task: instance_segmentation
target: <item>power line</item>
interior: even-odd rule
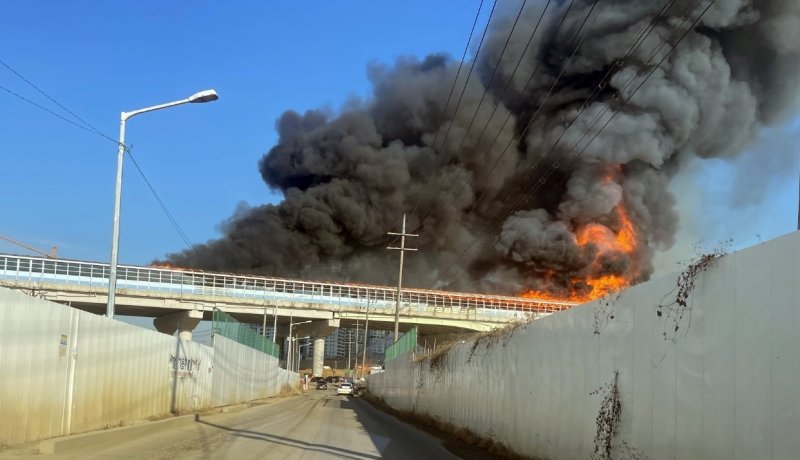
[[[88,132],[99,136],[112,142],[119,147],[119,141],[105,134],[49,95],[2,60],[0,60],[2,65],[37,91],[83,124],[79,124],[7,88],[0,86],[1,89],[25,102],[30,104],[76,127]],[[124,149],[128,154],[140,175],[182,240],[191,248],[192,244],[188,237],[160,197],[140,166],[133,156],[129,147],[123,145]]]
[[[0,89],[19,99],[36,107],[76,127],[86,131],[93,134],[98,134],[87,127],[77,123],[33,101],[3,86],[0,86]],[[117,146],[118,142],[114,141]]]
[[[712,0],[709,4],[697,18],[694,22],[681,36],[671,48],[669,52],[661,59],[657,65],[653,66],[646,76],[636,88],[614,112],[612,115],[604,124],[584,146],[578,154],[570,160],[568,164],[575,162],[601,133],[644,84],[669,56],[685,37],[696,25],[703,16],[713,4],[716,0]],[[526,202],[531,193],[536,192],[546,181],[559,165],[556,161],[548,170],[531,188],[529,188],[523,196],[522,200],[518,200],[514,207],[520,204],[520,201]],[[573,149],[594,126],[594,122],[574,145],[573,143]],[[459,260],[464,254],[474,243],[477,239],[477,236],[468,247],[462,252],[457,260]],[[511,216],[509,220],[514,219],[513,212],[507,212],[503,218]],[[510,228],[513,228],[520,219],[517,216]],[[700,0],[695,8],[699,7],[703,0]],[[463,274],[453,282],[456,282],[462,278],[464,274]],[[601,118],[602,114],[595,119],[595,123]],[[451,269],[454,264],[451,264],[447,271]],[[663,49],[663,44],[659,49]],[[608,113],[604,110],[603,114]],[[630,84],[634,77],[628,83]],[[496,241],[497,237],[493,240]]]
[[[435,148],[436,141],[439,133],[441,124],[443,122],[448,109],[459,77],[469,49],[469,45],[472,41],[472,39],[482,8],[484,0],[481,0],[473,22],[469,36],[460,60],[459,65],[444,108],[440,114],[436,125],[437,129],[432,142],[432,146]],[[497,2],[495,1],[492,8],[492,15]],[[484,28],[484,33],[485,35],[486,28]],[[488,20],[486,26],[488,29]],[[491,13],[490,15],[489,22],[491,19]]]
[[[0,64],[7,68],[11,72],[24,81],[33,88],[52,102],[81,122],[93,132],[116,143],[115,140],[107,136],[63,105],[49,95],[6,63],[0,59]]]
[[[696,26],[708,10],[714,4],[716,0],[711,0],[707,6],[671,47],[668,53],[663,56],[656,65],[652,66],[646,76],[630,94],[625,99],[603,125],[573,158],[570,159],[568,164],[572,164],[585,153],[586,150],[605,129],[613,119],[649,79],[652,75],[672,53],[683,40]],[[510,216],[509,221],[516,219],[510,224],[512,229],[521,218],[513,216],[517,207],[527,202],[531,194],[537,191],[561,164],[557,161],[530,187],[512,207],[510,211],[504,214],[499,221],[501,221]],[[445,275],[462,259],[465,254],[485,232],[486,229],[494,227],[484,226],[482,231],[472,239],[470,243],[448,267],[443,273]],[[602,117],[608,111],[607,107],[595,120],[584,133],[568,151],[572,151],[591,130],[594,126]],[[700,0],[692,10],[693,11],[699,7],[704,0]],[[459,281],[467,273],[462,273],[453,283]],[[684,17],[682,24],[691,16],[691,12]],[[662,45],[651,57],[655,57],[664,45]],[[632,82],[635,77],[634,75],[623,89]],[[556,143],[562,138],[560,136]],[[494,218],[490,223],[495,222]],[[497,237],[492,241],[497,241]],[[556,144],[554,144],[552,151]]]
[[[563,66],[561,72],[554,82],[545,98],[540,103],[536,113],[532,116],[527,125],[518,138],[512,138],[508,141],[498,157],[484,178],[488,177],[514,142],[522,138],[532,125],[536,119],[541,108],[548,100],[553,88],[557,85],[565,69],[580,46],[583,40],[581,37],[581,42],[574,48],[573,52]],[[513,114],[510,110],[502,125],[486,149],[482,157],[485,157],[504,131]],[[557,35],[569,14],[574,4],[575,0],[571,0],[555,29],[550,33],[553,36]],[[571,46],[580,35],[598,0],[595,0],[591,9],[582,22],[570,41]],[[525,94],[533,81],[542,61],[538,61],[527,81],[521,93]],[[501,102],[525,53],[524,51],[520,56],[516,67],[503,92],[503,96],[500,97],[497,105]],[[526,51],[530,44],[539,25],[538,22],[526,46]],[[435,210],[431,207],[421,221],[423,221]],[[455,196],[454,194],[446,208],[452,206],[455,201]],[[472,204],[472,209],[476,208],[478,201]],[[543,11],[539,21],[540,23],[546,11]],[[419,245],[423,246],[428,242],[424,242]],[[491,117],[486,126],[491,122]],[[475,240],[468,246],[472,246]]]
[[[677,0],[668,0],[647,26],[642,31],[624,57],[611,66],[590,95],[584,100],[578,113],[571,120],[553,145],[555,147],[567,131],[589,106],[600,94],[607,84],[609,79],[618,65],[622,65],[641,45],[653,30],[657,19]],[[536,112],[516,141],[521,140],[530,128],[562,76],[567,66],[577,51],[583,40],[582,38],[581,41],[575,49],[565,64],[556,80],[551,86],[544,100],[538,107]],[[483,177],[485,179],[490,176],[515,139],[512,138],[498,157]],[[484,188],[478,196],[472,207],[477,208],[486,195],[488,189]],[[533,167],[529,170],[528,175],[535,171],[539,164],[546,158],[547,153],[539,158]]]
[[[691,25],[671,47],[670,51],[662,57],[656,65],[652,66],[646,76],[639,83],[636,87],[611,115],[601,127],[574,157],[570,159],[567,164],[571,164],[581,157],[593,142],[604,130],[622,109],[639,90],[649,79],[652,75],[663,63],[682,40],[696,25],[706,12],[713,4],[716,0],[712,0]],[[537,191],[560,165],[558,161],[551,165],[539,181],[534,182],[534,185],[524,194],[528,196],[533,192]],[[609,111],[607,106],[595,119],[568,151],[569,152],[573,151],[580,143],[585,136],[590,133],[596,124]],[[632,76],[623,88],[623,93],[635,80],[636,76]],[[661,44],[656,53],[652,54],[651,58],[655,57],[665,45]],[[700,0],[696,8],[705,0]]]
[[[128,155],[135,167],[142,177],[145,183],[153,195],[171,223],[176,230],[183,241],[190,249],[193,245],[186,234],[182,229],[175,218],[169,210],[152,185],[134,157],[131,151],[128,149]]]
[[[472,147],[471,152],[476,150],[501,104],[510,88],[516,74],[531,44],[552,1],[548,0],[524,48],[512,72],[507,81],[503,90],[498,98],[490,115],[480,134]],[[504,130],[510,119],[512,113],[510,110],[507,116],[497,133],[484,152],[481,156],[481,159],[485,158],[488,154],[491,148]],[[523,95],[526,91],[532,81],[538,70],[539,64],[537,61],[537,66],[535,67],[522,91]],[[425,215],[419,221],[420,225],[434,212],[434,208],[431,205]],[[461,149],[471,127],[471,123],[457,150]],[[445,209],[450,208],[455,202],[456,197],[454,194]],[[569,12],[575,0],[572,0],[565,13],[564,19]],[[563,17],[555,31],[554,34],[558,31],[563,23]],[[499,157],[492,169],[499,163]],[[484,90],[484,95],[487,93]],[[459,172],[464,171],[459,169]],[[517,19],[520,18],[518,14]],[[508,36],[510,40],[511,35]],[[475,118],[473,115],[473,122]],[[505,52],[505,46],[503,52]],[[478,107],[480,108],[480,103]]]
[[[580,36],[581,38],[570,55],[563,65],[558,76],[552,84],[544,98],[539,104],[536,111],[528,122],[525,128],[518,137],[509,139],[505,146],[485,177],[488,177],[515,141],[522,139],[537,118],[542,108],[546,103],[551,95],[553,90],[559,82],[571,60],[577,52],[581,45],[585,36],[581,36],[581,33],[599,0],[594,0],[592,6],[586,15],[570,41],[570,47]],[[569,5],[566,9],[552,35],[555,36],[561,28],[569,14],[575,0],[571,0]],[[486,150],[488,152],[497,140],[512,116],[510,111],[503,124]],[[523,95],[527,90],[535,76],[540,64],[538,61],[523,90]],[[455,200],[455,195],[449,202],[448,207],[452,205]],[[479,200],[472,204],[473,208],[477,207]],[[430,209],[425,218],[434,210]],[[524,58],[524,53],[520,56],[520,60]],[[470,247],[475,241],[474,239]]]
[[[440,113],[436,124],[437,130],[434,135],[432,146],[434,146],[437,138],[440,131],[440,127],[445,118],[449,106],[464,63],[469,50],[469,46],[471,42],[484,4],[484,0],[480,0],[479,6],[475,16],[473,22],[469,35],[462,54],[456,74],[453,80],[450,91],[443,110]],[[397,217],[395,221],[391,224],[390,228],[394,228],[399,221],[400,217]]]
[[[558,144],[565,134],[586,109],[589,105],[600,93],[607,83],[607,82],[617,65],[613,65],[606,73],[591,95],[585,99],[581,106],[580,110],[565,128],[547,152],[539,158],[537,162],[529,169],[526,175],[528,178],[533,173],[549,154],[553,152]],[[649,25],[645,26],[640,34],[631,46],[628,52],[623,59],[617,61],[617,64],[625,62],[641,45],[653,30],[656,22],[661,15],[676,1],[674,0],[668,0],[651,21]],[[521,199],[516,202],[506,214],[501,215],[497,214],[486,224],[467,247],[469,249],[485,231],[495,226],[511,214],[516,207],[526,203],[528,194],[523,194]],[[577,46],[573,53],[565,64],[558,79],[554,83],[550,90],[554,88],[572,57],[577,50]],[[520,136],[521,139],[533,123],[534,117],[528,124],[523,132]],[[485,195],[485,189],[478,198],[473,206],[476,207]],[[499,161],[499,157],[489,172],[490,174]],[[512,139],[506,146],[506,150],[510,146],[514,139]],[[460,260],[466,250],[464,250],[456,261]],[[591,129],[596,123],[598,119],[588,128]],[[696,9],[703,0],[699,0]],[[588,129],[579,140],[580,141],[588,131]],[[542,183],[543,179],[539,178],[539,182]],[[451,264],[449,270],[455,264]],[[626,89],[627,85],[620,90]],[[650,62],[650,58],[645,62]]]
[[[506,144],[500,155],[493,165],[492,171],[514,142],[522,139],[536,120],[542,108],[549,99],[554,89],[564,74],[570,62],[582,44],[585,37],[581,33],[599,0],[594,0],[591,8],[584,18],[579,28],[578,28],[570,41],[570,45],[576,42],[579,36],[581,37],[569,56],[563,64],[557,77],[553,82],[524,129],[517,138],[511,138]],[[466,253],[488,229],[493,228],[496,220],[500,222],[500,219],[493,218],[483,225],[478,233],[452,263],[448,267],[443,273],[446,275],[463,257]],[[565,21],[574,2],[571,2],[561,19],[556,30],[559,30]],[[433,286],[438,282],[438,278],[430,285]],[[478,202],[476,201],[472,208],[476,207]],[[528,82],[532,82],[533,74]]]
[[[477,62],[477,57],[482,49],[485,38],[494,15],[497,3],[497,0],[495,0],[491,9],[489,17],[483,31],[476,50],[475,59],[473,59],[466,77],[464,85],[461,89],[457,103],[454,111],[452,117],[454,120],[459,110],[470,79]],[[453,123],[451,122],[448,127],[442,142],[445,142],[451,130]],[[435,151],[436,147],[436,140],[440,131],[438,128],[431,146]]]
[[[449,136],[457,114],[461,106],[462,101],[477,61],[477,59],[483,46],[484,41],[490,25],[497,5],[497,0],[495,0],[492,7],[490,14],[480,39],[476,52],[475,57],[472,61],[471,65],[463,86],[461,89],[455,108],[451,117],[451,121],[448,125],[442,143],[443,145]],[[431,149],[436,150],[436,142],[439,132],[441,132],[441,126],[439,126],[431,144]],[[410,214],[414,215],[422,200],[418,199]],[[453,156],[450,154],[447,161]],[[445,106],[445,114],[447,108]]]
[[[510,41],[528,0],[524,0],[521,4],[507,38],[492,71],[491,75],[484,86],[480,99],[459,144],[443,163],[446,164],[460,151],[473,125],[482,106],[491,84],[502,61]],[[448,127],[447,134],[442,142],[445,143],[450,132],[450,130],[455,121],[456,111]],[[440,188],[447,189],[450,185],[450,178],[446,175],[445,180],[446,184]],[[412,211],[414,215],[421,201],[420,199]],[[477,58],[477,53],[476,58],[473,62],[473,69]],[[429,204],[435,197],[430,197]],[[464,88],[466,90],[468,79]],[[419,221],[421,226],[423,219]],[[489,24],[487,21],[487,31]]]

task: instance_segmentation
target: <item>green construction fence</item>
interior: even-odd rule
[[[265,336],[260,335],[252,328],[248,325],[240,322],[220,310],[215,309],[213,313],[212,326],[213,333],[235,341],[239,343],[275,357],[279,359],[280,351],[280,347]]]
[[[403,354],[416,349],[417,343],[417,328],[415,327],[407,332],[398,340],[387,348],[385,352],[385,363]]]

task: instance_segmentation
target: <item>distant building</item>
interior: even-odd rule
[[[325,350],[324,355],[325,359],[332,359],[347,360],[349,351],[351,360],[361,360],[363,350],[364,330],[360,328],[340,328],[325,339]],[[367,345],[367,359],[371,362],[382,362],[386,347],[391,334],[388,330],[369,330]],[[313,355],[313,346],[303,346],[313,339],[301,339],[300,359],[310,359]],[[266,338],[271,340],[273,335],[273,327],[266,327]],[[260,336],[262,332],[262,325],[249,324]]]

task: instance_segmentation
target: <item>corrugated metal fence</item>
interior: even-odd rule
[[[424,414],[499,442],[522,455],[552,459],[623,458],[674,459],[800,459],[800,306],[800,232],[722,258],[712,265],[688,267],[682,274],[645,283],[612,296],[521,326],[502,335],[496,334],[454,345],[448,352],[429,359],[414,361],[409,353],[388,362],[386,372],[369,376],[369,390],[397,409]]]
[[[277,358],[223,337],[216,337],[212,348],[53,303],[4,288],[0,288],[0,395],[0,443],[17,443],[120,425],[127,422],[240,402],[277,395],[284,385],[297,385],[298,375],[278,368]]]

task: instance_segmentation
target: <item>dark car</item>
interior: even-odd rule
[[[354,386],[353,395],[357,397],[363,396],[367,391],[367,389],[366,382],[357,382],[352,386]]]
[[[319,390],[326,390],[327,388],[327,382],[323,379],[319,379],[321,380],[317,380],[316,385],[316,389]]]

